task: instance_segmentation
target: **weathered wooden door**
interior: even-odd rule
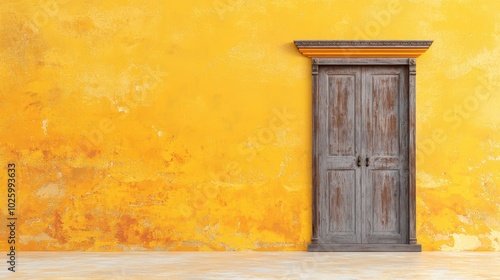
[[[409,187],[408,158],[408,123],[409,109],[408,86],[408,66],[319,66],[318,80],[319,98],[317,114],[318,121],[316,147],[319,157],[318,165],[319,201],[319,219],[318,232],[320,243],[333,244],[408,244],[408,191]]]

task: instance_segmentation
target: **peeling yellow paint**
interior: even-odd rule
[[[53,183],[49,183],[36,191],[35,195],[42,199],[45,199],[50,198],[50,199],[63,197],[65,195],[66,191],[64,188],[60,188],[59,185]]]
[[[244,1],[92,1],[35,0],[31,1],[1,1],[0,10],[0,165],[14,162],[18,165],[19,250],[81,250],[94,251],[139,250],[304,250],[311,237],[311,95],[310,61],[298,52],[291,41],[301,39],[434,40],[432,47],[418,59],[417,93],[417,238],[425,250],[500,250],[500,144],[499,92],[500,38],[500,8],[497,0],[473,1],[362,0],[358,1]],[[0,236],[6,236],[6,227],[0,227]],[[6,173],[1,172],[0,182],[6,182]],[[0,195],[6,197],[2,187]]]
[[[444,245],[441,249],[444,251],[465,251],[474,250],[481,246],[481,242],[479,240],[478,236],[473,235],[459,234],[453,234],[454,245],[452,247]]]

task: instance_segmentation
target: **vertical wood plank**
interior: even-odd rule
[[[312,110],[313,114],[312,119],[312,138],[313,136],[312,163],[313,176],[312,181],[312,238],[311,242],[314,244],[318,244],[318,227],[320,223],[319,217],[318,200],[319,199],[318,192],[319,185],[318,176],[319,168],[318,159],[319,159],[318,152],[318,113],[319,109],[318,102],[318,66],[317,62],[314,58],[312,61]]]
[[[400,203],[405,206],[401,208],[400,221],[402,240],[402,244],[409,244],[409,209],[408,211],[409,203],[408,199],[409,187],[409,170],[410,166],[409,161],[409,123],[408,114],[410,108],[409,103],[409,83],[408,66],[404,66],[401,76],[402,83],[400,85],[400,112],[399,116],[400,120],[400,145],[402,152],[400,158],[400,165],[404,167],[400,169],[401,186],[406,186],[401,189],[401,194]]]
[[[413,59],[409,59],[409,199],[409,244],[417,244],[416,233],[416,162],[416,93],[416,60],[412,58]]]
[[[371,219],[370,212],[367,208],[372,203],[367,203],[368,199],[370,199],[369,195],[367,191],[367,186],[370,182],[369,178],[370,174],[368,168],[366,168],[365,159],[368,152],[369,143],[370,141],[369,136],[371,129],[371,122],[369,117],[371,114],[371,106],[369,106],[371,102],[371,96],[367,93],[367,89],[369,86],[370,81],[367,75],[366,67],[362,67],[361,78],[361,111],[361,140],[360,153],[362,160],[361,183],[361,194],[362,208],[361,206],[362,235],[361,239],[362,243],[368,243],[367,233],[369,233],[371,229]]]
[[[319,241],[323,243],[328,242],[327,237],[329,225],[328,224],[329,219],[328,217],[329,211],[327,203],[328,201],[328,190],[327,188],[328,182],[326,174],[327,170],[327,160],[326,156],[328,153],[327,145],[328,137],[327,127],[328,105],[328,81],[327,76],[323,67],[318,69],[318,101],[317,105],[319,110],[318,115],[318,122],[317,133],[318,137],[317,146],[317,151],[319,170],[317,176],[318,184],[318,199],[319,215],[318,234]]]

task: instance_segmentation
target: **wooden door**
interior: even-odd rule
[[[320,243],[335,244],[403,244],[408,242],[408,113],[407,69],[403,66],[321,66],[318,73],[319,91],[317,137],[316,141],[319,151],[318,172],[319,194],[319,221],[318,230]]]

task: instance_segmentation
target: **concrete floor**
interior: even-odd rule
[[[165,279],[171,280],[178,279],[500,279],[500,252],[434,252],[412,253],[319,253],[297,252],[128,252],[106,253],[62,252],[17,252],[16,273],[8,272],[6,262],[2,261],[4,267],[0,271],[0,278],[5,279]]]

